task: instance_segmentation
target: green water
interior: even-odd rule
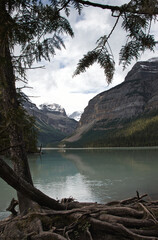
[[[62,150],[53,149],[51,150],[44,150],[44,154],[42,156],[36,155],[29,155],[29,162],[34,183],[34,185],[42,191],[55,199],[59,199],[72,196],[79,201],[84,201],[104,203],[104,202],[136,196],[136,190],[138,190],[141,194],[148,193],[152,199],[158,199],[158,148],[146,148],[116,149],[102,149]],[[15,191],[2,180],[0,178],[0,216],[5,215],[5,210],[10,202],[11,198],[16,196]]]

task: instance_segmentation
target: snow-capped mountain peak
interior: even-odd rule
[[[74,120],[79,121],[83,112],[81,111],[77,111],[73,112],[73,113],[69,115],[69,118],[76,119]]]
[[[66,115],[65,109],[60,105],[55,103],[51,104],[46,103],[42,104],[39,106],[41,110],[45,110],[51,112],[56,112],[60,113],[64,115]]]

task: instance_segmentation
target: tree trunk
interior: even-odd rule
[[[8,133],[10,141],[10,149],[12,161],[14,166],[14,170],[19,177],[23,178],[31,184],[33,184],[28,163],[27,157],[25,149],[23,137],[22,135],[23,133],[21,116],[23,112],[19,103],[17,99],[17,96],[15,84],[15,77],[13,69],[12,62],[9,45],[8,34],[7,30],[8,24],[7,26],[9,20],[7,19],[8,15],[5,9],[4,0],[0,4],[0,8],[2,11],[0,18],[0,76],[0,93],[3,110],[3,114],[6,120],[6,123],[8,127]],[[26,211],[30,206],[31,202],[25,197],[19,193],[18,194],[19,208],[21,213]]]

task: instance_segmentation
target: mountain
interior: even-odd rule
[[[83,112],[81,111],[77,111],[73,112],[73,113],[69,115],[69,118],[76,119],[74,120],[79,121]]]
[[[154,145],[158,145],[158,69],[158,58],[153,58],[146,61],[137,62],[125,78],[124,82],[109,90],[101,93],[89,101],[89,103],[81,117],[79,124],[74,134],[70,137],[63,141],[66,146],[89,146],[135,146]]]
[[[42,104],[39,106],[42,111],[45,112],[51,112],[56,114],[60,114],[64,116],[66,116],[66,113],[64,108],[62,107],[61,106],[61,105],[54,103],[52,104]]]
[[[73,119],[69,118],[66,114],[65,109],[63,108],[59,105],[54,103],[52,104],[41,104],[39,109],[34,103],[33,104],[30,100],[24,93],[23,96],[23,105],[29,115],[34,116],[36,120],[36,127],[38,130],[38,138],[39,144],[41,144],[44,146],[54,146],[66,137],[72,134],[77,126],[78,122]]]

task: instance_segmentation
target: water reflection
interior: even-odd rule
[[[32,158],[30,159],[32,176],[33,176],[33,180],[36,187],[40,189],[45,193],[54,198],[58,198],[59,199],[72,196],[76,199],[80,201],[85,200],[83,201],[87,201],[92,198],[91,197],[91,193],[89,188],[88,187],[85,183],[86,181],[84,176],[79,172],[77,168],[73,162],[68,160],[63,154],[63,152],[51,151],[46,151],[44,155],[43,155],[41,159],[39,158],[32,162]]]
[[[157,172],[158,166],[158,149],[110,149],[94,150],[90,150],[68,150],[64,151],[52,150],[47,150],[41,157],[38,155],[33,155],[29,156],[29,160],[33,179],[35,186],[50,196],[59,199],[71,196],[80,201],[86,201],[105,202],[116,199],[125,199],[123,198],[134,196],[137,189],[141,193],[147,193],[154,199],[158,198],[157,189],[158,176]],[[12,197],[15,196],[15,191],[11,188],[2,180],[0,180],[1,197],[0,206],[0,212],[4,211],[8,205]]]
[[[72,153],[67,151],[64,156],[75,164],[79,172],[81,172],[86,178],[87,182],[91,183],[90,188],[94,191],[96,201],[103,202],[109,200],[109,198],[114,199],[119,199],[128,197],[134,195],[137,190],[143,193],[145,192],[149,193],[152,198],[157,198],[158,194],[157,189],[157,183],[158,177],[157,173],[158,165],[158,149],[135,149],[126,150],[116,149],[108,150],[99,150],[83,152],[77,152]],[[95,185],[94,182],[94,178],[95,180]]]

